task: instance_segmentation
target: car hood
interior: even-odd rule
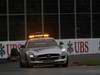
[[[58,47],[45,47],[43,48],[28,48],[26,52],[29,53],[34,53],[32,54],[37,55],[50,54],[61,54],[61,49]]]

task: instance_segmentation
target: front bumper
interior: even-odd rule
[[[48,54],[40,55],[33,57],[35,56],[31,56],[32,54],[31,55],[27,55],[27,62],[31,64],[66,64],[68,59],[66,58],[68,58],[67,55],[68,54],[63,53],[62,55],[58,54]]]
[[[29,63],[34,64],[65,64],[67,60],[65,57],[64,59],[52,60],[40,61],[29,61]]]

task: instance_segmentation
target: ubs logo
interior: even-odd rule
[[[67,44],[67,53],[68,51],[71,55],[73,52],[78,53],[88,53],[89,52],[88,41],[77,41],[71,42],[70,40]]]
[[[73,44],[70,40],[67,44],[68,48],[67,47],[67,52],[71,53],[70,54],[74,51],[73,48]]]

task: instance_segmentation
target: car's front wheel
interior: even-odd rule
[[[28,69],[29,68],[33,68],[33,64],[30,63],[27,58],[27,55],[25,55],[25,60],[26,62],[25,63]]]
[[[68,67],[68,56],[67,54],[66,63],[62,64],[62,67]]]
[[[24,58],[23,59],[21,55],[19,55],[19,66],[22,68],[26,68],[27,66],[26,60]],[[25,57],[26,59],[26,54]]]
[[[26,67],[26,63],[23,63],[20,57],[19,60],[19,65],[21,68],[25,68]]]
[[[29,63],[28,58],[27,60],[27,55],[25,53],[25,55],[24,63],[20,55],[19,60],[19,66],[22,68],[32,68],[33,66],[33,64]]]
[[[27,63],[29,62],[23,63],[20,61],[19,64],[21,68],[32,68],[33,66],[34,65]]]
[[[62,67],[67,67],[68,66],[67,62],[66,64],[62,64]]]
[[[33,68],[33,64],[27,63],[27,68]]]

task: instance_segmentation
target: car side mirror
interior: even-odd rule
[[[21,48],[25,48],[25,45],[21,45],[20,49]]]
[[[59,42],[60,47],[61,46],[65,44],[63,42]]]
[[[1,47],[4,48],[4,46]]]
[[[62,48],[63,48],[64,43],[63,42],[59,42],[59,47]]]

